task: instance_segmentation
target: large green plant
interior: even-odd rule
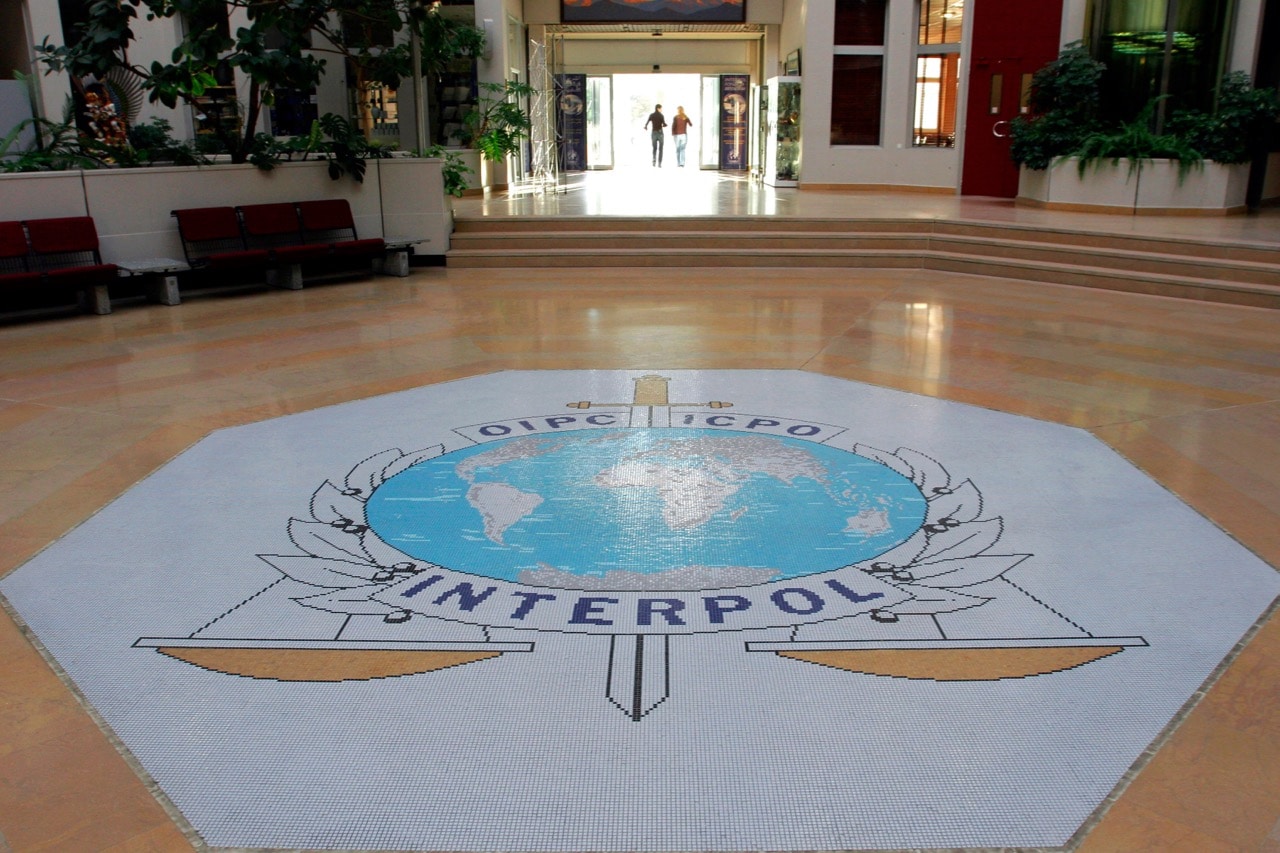
[[[256,136],[262,109],[274,102],[276,91],[309,89],[317,83],[325,67],[324,53],[336,54],[353,65],[360,88],[379,84],[395,87],[413,71],[409,45],[390,36],[413,26],[424,46],[422,68],[428,73],[464,52],[477,52],[483,44],[483,31],[442,17],[437,7],[412,0],[93,0],[78,38],[70,45],[54,45],[46,38],[36,50],[49,71],[66,70],[75,79],[104,76],[113,69],[122,68],[137,79],[151,101],[174,107],[180,102],[205,107],[209,96],[218,91],[215,69],[224,65],[238,70],[248,82],[244,105],[214,103],[215,107],[229,114],[234,109],[243,119],[238,123],[215,123],[214,132],[234,162],[245,162],[261,145]],[[183,17],[188,21],[214,21],[238,8],[249,22],[228,36],[215,26],[187,26],[168,63],[139,64],[130,60],[129,50],[134,40],[133,23],[140,13],[150,19]]]
[[[1181,176],[1209,160],[1221,163],[1247,163],[1260,148],[1269,124],[1280,114],[1280,102],[1274,89],[1254,89],[1247,73],[1235,72],[1224,76],[1213,114],[1188,109],[1175,113],[1162,133],[1155,132],[1155,111],[1165,98],[1154,99],[1133,119],[1115,127],[1103,127],[1098,120],[1099,84],[1104,69],[1078,42],[1068,46],[1058,58],[1033,75],[1030,115],[1012,121],[1012,156],[1014,161],[1031,169],[1044,169],[1063,157],[1078,157],[1080,173],[1102,162],[1127,160],[1131,171],[1143,162],[1156,159],[1178,160]]]
[[[38,117],[22,121],[0,140],[0,171],[13,172],[52,171],[105,168],[110,166],[133,167],[161,164],[200,165],[210,161],[193,144],[173,139],[171,126],[165,119],[157,118],[136,124],[128,129],[127,142],[114,144],[81,133],[74,120],[72,100],[68,99],[60,123]],[[25,148],[17,147],[27,128],[35,129],[34,142]]]
[[[1207,159],[1220,163],[1233,164],[1249,162],[1264,143],[1268,127],[1280,113],[1280,101],[1274,88],[1253,88],[1251,78],[1244,72],[1232,72],[1223,78],[1214,112],[1210,114],[1194,111],[1177,111],[1168,124],[1169,132],[1183,139]]]
[[[449,151],[440,145],[432,145],[415,154],[420,157],[442,159],[442,174],[445,193],[450,196],[456,198],[462,197],[468,187],[468,175],[475,173],[459,155]]]
[[[249,162],[263,170],[271,170],[281,161],[307,160],[314,156],[327,161],[329,176],[336,180],[347,174],[362,184],[366,169],[366,160],[391,156],[388,150],[368,141],[350,121],[333,114],[326,114],[313,122],[307,135],[284,139],[279,139],[267,134],[257,134],[248,158]]]
[[[1033,169],[1047,169],[1056,158],[1074,153],[1085,138],[1099,129],[1100,80],[1105,69],[1103,64],[1092,58],[1081,42],[1076,41],[1066,46],[1057,58],[1036,72],[1032,78],[1028,116],[1017,116],[1011,123],[1011,155],[1015,162]]]
[[[106,165],[107,152],[85,148],[72,114],[72,106],[68,103],[61,123],[38,117],[24,120],[14,127],[0,141],[0,172],[27,172],[98,168]],[[38,143],[29,148],[21,149],[15,148],[28,127],[36,130]]]
[[[492,161],[502,161],[507,155],[519,154],[521,141],[529,136],[532,125],[531,118],[520,105],[518,98],[531,96],[534,90],[529,85],[511,81],[503,83],[480,83],[481,90],[490,94],[480,96],[476,105],[463,119],[465,143],[478,150],[485,159]]]
[[[1115,164],[1125,161],[1131,174],[1145,162],[1158,159],[1178,161],[1180,180],[1193,169],[1203,168],[1204,155],[1185,138],[1173,133],[1158,134],[1153,129],[1155,111],[1161,99],[1152,99],[1134,120],[1123,124],[1117,129],[1093,132],[1083,138],[1075,150],[1068,153],[1078,159],[1078,172],[1083,176],[1089,168],[1108,161]]]

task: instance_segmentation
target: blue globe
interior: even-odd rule
[[[926,513],[926,500],[914,483],[881,463],[850,452],[789,437],[710,429],[582,430],[504,439],[448,453],[414,466],[384,482],[367,500],[368,525],[383,541],[409,556],[472,575],[527,584],[589,589],[702,589],[775,581],[834,570],[884,553],[919,530]]]

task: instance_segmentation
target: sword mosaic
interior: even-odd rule
[[[554,851],[806,850],[1064,845],[1269,605],[1280,585],[1272,569],[1084,431],[799,371],[555,371],[495,373],[212,433],[1,582],[0,590],[201,838],[212,847]]]

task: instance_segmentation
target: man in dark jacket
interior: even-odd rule
[[[661,111],[663,105],[657,104],[654,111],[648,118],[644,126],[651,129],[653,165],[658,167],[662,165],[664,142],[663,130],[667,123]]]

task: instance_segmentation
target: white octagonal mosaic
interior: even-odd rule
[[[497,373],[214,432],[1,582],[0,590],[202,839],[212,846],[481,851],[837,850],[859,848],[1064,845],[1280,592],[1280,577],[1268,566],[1085,431],[807,373],[787,371],[554,371]]]

